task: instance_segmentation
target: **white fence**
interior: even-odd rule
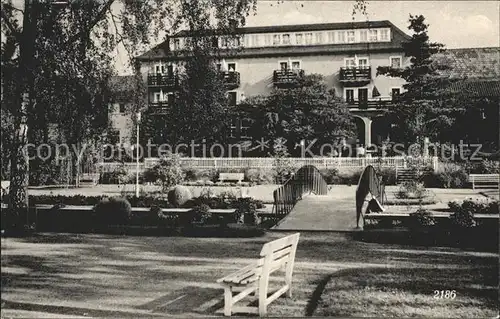
[[[436,169],[438,164],[438,157],[419,158],[399,157],[327,157],[323,158],[288,158],[297,168],[306,165],[313,165],[320,169],[363,168],[370,164],[376,167],[382,167],[405,168],[411,163],[418,163],[426,166],[430,166]],[[215,169],[219,170],[230,169],[237,169],[258,168],[269,169],[275,166],[275,158],[181,158],[181,165],[186,168],[199,169]],[[120,167],[124,166],[127,171],[132,172],[136,172],[136,163],[100,163],[101,171],[106,172],[112,171]],[[159,162],[159,158],[146,158],[139,166],[140,171],[152,167]]]

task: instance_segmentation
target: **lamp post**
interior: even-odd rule
[[[141,113],[139,112],[137,112],[136,117],[136,184],[135,191],[136,197],[139,197],[139,125],[141,118]]]

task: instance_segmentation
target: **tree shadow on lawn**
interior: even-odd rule
[[[378,229],[368,230],[361,232],[354,232],[349,236],[356,241],[371,243],[401,245],[408,245],[418,247],[436,247],[438,246],[477,251],[498,252],[499,244],[498,237],[499,233],[498,228],[492,230],[490,227],[482,229],[469,229],[459,233],[458,231],[449,233],[443,230],[425,231],[414,232],[403,229]]]
[[[449,305],[450,311],[462,307],[474,307],[495,312],[498,301],[498,268],[491,264],[490,268],[474,267],[463,269],[443,269],[414,267],[394,268],[367,268],[345,269],[323,277],[309,300],[306,310],[306,316],[353,316],[363,312],[368,316],[377,315],[377,313],[364,312],[363,308],[369,305],[375,308],[382,307],[394,307],[394,316],[408,316],[407,309],[414,308],[420,308],[447,307],[434,298],[434,290],[456,290],[456,299]]]

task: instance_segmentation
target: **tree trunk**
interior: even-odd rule
[[[9,222],[9,226],[13,226],[15,231],[22,230],[24,225],[27,221],[28,203],[28,196],[27,191],[29,179],[28,176],[28,159],[25,153],[27,141],[27,118],[32,108],[32,97],[29,93],[33,91],[34,79],[33,66],[35,46],[37,18],[37,10],[34,6],[37,0],[25,0],[23,20],[23,29],[19,46],[20,53],[19,68],[19,83],[25,84],[19,87],[17,93],[18,99],[21,103],[19,111],[15,116],[14,122],[17,127],[16,139],[13,144],[11,159],[11,169],[9,197],[9,210],[13,220]]]

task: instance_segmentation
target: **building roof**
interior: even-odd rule
[[[465,97],[500,97],[500,47],[486,47],[484,48],[471,48],[449,49],[441,53],[435,55],[433,59],[435,63],[449,65],[450,69],[439,72],[453,81],[447,87],[449,93],[462,95]]]
[[[484,48],[471,48],[449,49],[441,53],[434,55],[433,59],[436,63],[449,65],[451,69],[442,71],[442,74],[448,76],[452,79],[467,79],[471,78],[478,79],[500,79],[500,47],[486,47]]]
[[[262,33],[283,32],[310,31],[351,29],[388,27],[392,29],[392,41],[389,43],[369,43],[370,48],[374,50],[378,49],[389,50],[402,50],[401,43],[410,40],[409,36],[389,21],[385,20],[382,21],[328,23],[272,26],[250,27],[236,28],[236,34]],[[226,53],[229,55],[237,55],[241,57],[251,56],[292,54],[296,53],[309,54],[316,53],[317,49],[326,53],[330,53],[347,50],[358,51],[355,47],[361,45],[362,50],[366,51],[367,43],[356,43],[354,44],[336,44],[301,46],[282,46],[278,47],[246,48],[237,51],[231,50]],[[168,39],[136,58],[140,60],[150,60],[166,58],[179,59],[185,58],[187,54],[175,54],[169,50],[169,46]],[[171,37],[181,37],[191,35],[187,30],[181,30]],[[218,30],[206,30],[203,34],[217,34]],[[221,53],[223,57],[226,54],[222,51]],[[326,50],[324,48],[331,48]]]
[[[349,29],[376,28],[388,27],[397,29],[390,21],[386,20],[380,21],[347,22],[329,23],[306,24],[288,25],[262,26],[236,28],[235,34],[271,33],[293,32],[304,31],[338,30]],[[193,35],[193,32],[186,30],[181,30],[173,35],[172,37],[183,37]],[[212,29],[203,31],[203,35],[223,34],[225,32]]]

